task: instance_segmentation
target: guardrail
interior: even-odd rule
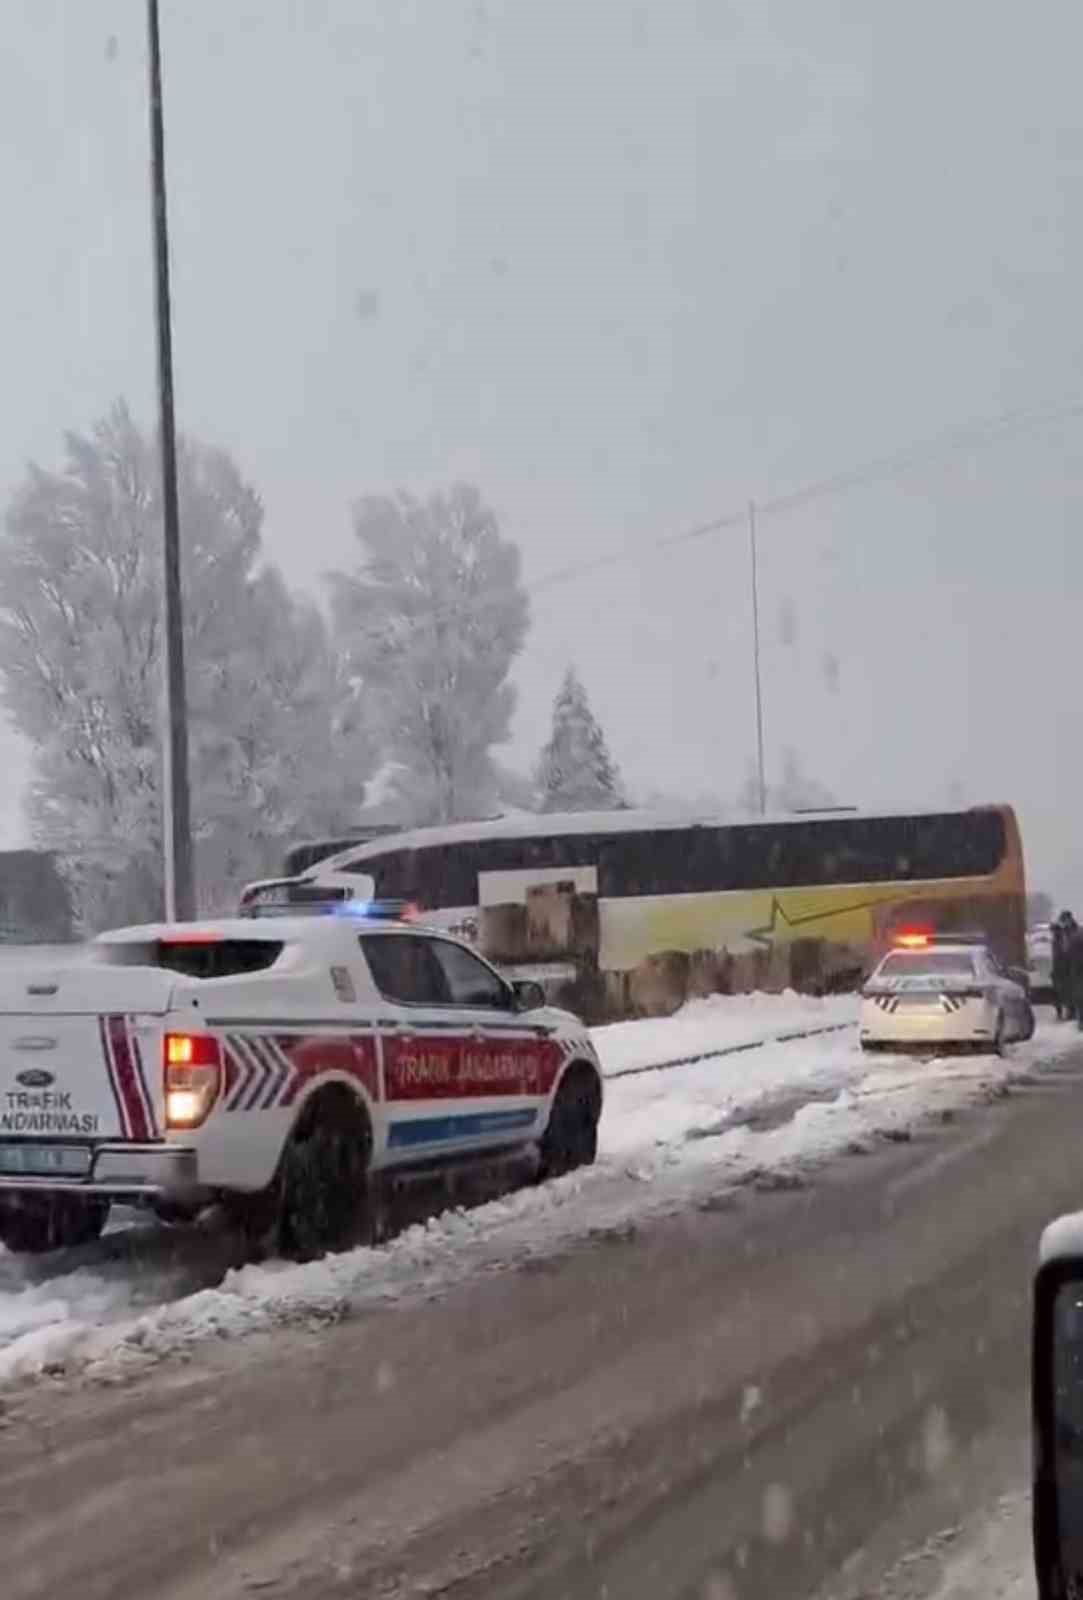
[[[702,1051],[692,1054],[648,1064],[620,1069],[611,1073],[602,1073],[606,1082],[627,1076],[638,1075],[694,1064],[701,1061],[748,1052],[773,1044],[782,1043],[843,1031],[858,1026],[855,1020],[788,1031],[768,1037]]]

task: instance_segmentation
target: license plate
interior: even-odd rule
[[[84,1177],[88,1175],[90,1168],[90,1151],[83,1147],[32,1145],[0,1145],[0,1174],[14,1175]]]

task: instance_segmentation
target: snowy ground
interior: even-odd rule
[[[839,1152],[869,1148],[877,1139],[897,1137],[924,1119],[1002,1093],[1010,1079],[1080,1045],[1078,1031],[1046,1022],[1030,1044],[1014,1047],[1009,1059],[880,1057],[870,1064],[857,1045],[852,996],[821,1001],[792,996],[714,997],[693,1003],[671,1020],[613,1025],[596,1032],[608,1080],[598,1163],[593,1169],[409,1228],[383,1248],[358,1250],[308,1265],[231,1266],[237,1244],[216,1228],[168,1231],[130,1218],[94,1247],[34,1261],[0,1253],[0,1384],[46,1372],[78,1372],[107,1381],[212,1338],[339,1318],[369,1304],[433,1295],[476,1273],[499,1270],[603,1234],[626,1229],[643,1217],[693,1206],[738,1185],[769,1189],[799,1183],[801,1170]],[[650,1071],[653,1063],[686,1063]]]
[[[988,1519],[975,1529],[966,1533],[957,1548],[952,1547],[951,1554],[943,1557],[942,1573],[927,1600],[1035,1600],[1036,1591],[1031,1540],[1029,1489],[1022,1489],[1016,1494],[1005,1498]]]

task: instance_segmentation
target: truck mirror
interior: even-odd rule
[[[1033,1485],[1034,1560],[1040,1600],[1063,1600],[1083,1592],[1083,1212],[1057,1219],[1043,1232],[1039,1265],[1034,1284],[1032,1339]]]

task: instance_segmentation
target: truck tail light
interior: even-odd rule
[[[165,1119],[167,1128],[191,1129],[200,1126],[209,1114],[220,1092],[222,1076],[221,1052],[217,1038],[207,1034],[169,1033],[164,1036],[164,1064]]]

